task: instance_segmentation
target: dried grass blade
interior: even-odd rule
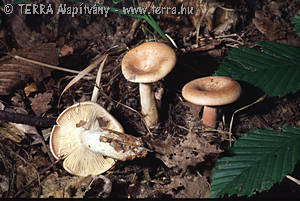
[[[74,70],[61,67],[52,65],[30,59],[26,58],[16,55],[12,56],[12,57],[18,60],[20,60],[30,63],[42,66],[48,68],[62,71],[66,72],[75,73],[80,73],[80,71],[78,71]]]
[[[103,59],[107,57],[107,54],[104,55],[96,60],[86,68],[83,70],[75,77],[69,82],[62,92],[60,96],[61,99],[61,97],[64,93],[67,90],[78,81],[83,77],[86,75],[92,70],[101,62],[103,61]]]
[[[104,58],[101,64],[97,73],[97,75],[95,85],[93,91],[91,100],[92,102],[96,102],[97,101],[99,92],[99,88],[98,88],[100,85],[101,77],[103,70],[104,65],[106,61],[108,55],[106,55],[108,54],[104,55]]]

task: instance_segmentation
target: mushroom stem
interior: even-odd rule
[[[206,126],[214,128],[216,127],[217,113],[217,108],[214,107],[204,106],[202,118],[202,123]]]
[[[84,147],[95,153],[98,153],[111,158],[118,160],[126,161],[127,160],[131,160],[137,157],[144,157],[147,152],[144,148],[140,139],[133,136],[118,132],[99,129],[97,130],[88,130],[80,128],[81,129],[81,133],[79,137],[81,142]]]
[[[151,84],[141,83],[139,85],[140,96],[141,108],[141,112],[144,116],[144,120],[147,127],[149,127],[156,123],[158,119],[158,112],[157,108],[154,94],[152,88]]]

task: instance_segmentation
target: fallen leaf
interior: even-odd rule
[[[97,182],[104,183],[102,186],[103,189],[99,188],[100,189],[95,189],[95,191],[100,192],[98,194],[103,197],[107,197],[110,193],[111,189],[111,185],[112,185],[109,179],[102,175],[94,176],[81,177],[73,176],[69,176],[59,177],[57,173],[56,172],[49,175],[41,182],[42,192],[39,198],[82,198],[88,193],[91,188],[93,183]],[[107,191],[108,195],[106,194],[101,194],[104,192],[102,191]],[[32,192],[35,193],[34,189]]]
[[[164,189],[165,189],[165,193],[169,194],[173,194],[174,198],[206,198],[208,197],[209,189],[209,184],[206,178],[200,175],[196,176],[191,174],[189,174],[185,176],[180,175],[176,175],[171,178],[171,183],[167,185]],[[180,192],[177,193],[172,192],[174,189]]]
[[[196,105],[192,103],[185,101],[187,102],[183,102],[184,105],[188,107],[189,107],[189,111],[190,111],[193,117],[199,117],[199,115],[203,107],[202,105]]]
[[[49,104],[52,98],[53,94],[52,92],[44,92],[46,93],[42,93],[36,94],[34,98],[30,98],[31,103],[31,107],[34,112],[37,116],[39,116],[49,110],[52,107]]]
[[[31,165],[30,166],[30,162],[26,162],[26,163],[22,160],[18,159],[15,165],[16,171],[15,186],[16,184],[17,189],[22,189],[29,182],[39,177],[39,174],[37,170]]]
[[[28,85],[24,88],[25,95],[28,97],[30,94],[30,93],[35,92],[39,91],[38,90],[36,83],[32,82],[34,83],[32,83]]]
[[[43,198],[50,198],[48,197],[55,198],[71,198],[65,191],[66,186],[74,180],[78,180],[78,177],[67,176],[63,177],[58,177],[58,175],[55,171],[55,173],[52,173],[45,178],[41,183],[40,185],[42,190],[41,195],[38,197]],[[36,191],[31,191],[34,192]]]
[[[0,123],[0,132],[1,138],[4,138],[12,140],[14,142],[19,143],[25,138],[25,134],[22,132],[17,128],[13,125],[9,123],[1,122]]]
[[[167,167],[171,168],[174,167],[178,167],[186,170],[188,166],[194,166],[204,160],[205,155],[211,154],[215,154],[223,152],[215,146],[210,144],[206,139],[200,137],[194,133],[190,132],[186,137],[185,135],[184,140],[168,136],[166,140],[165,140],[159,144],[151,144],[158,153],[157,157],[163,161]],[[180,143],[176,143],[177,140]]]
[[[73,47],[72,47],[65,45],[61,48],[60,52],[60,56],[63,56],[61,57],[68,55],[73,54],[74,50]]]
[[[28,125],[24,124],[8,122],[9,123],[4,122],[0,122],[1,127],[0,128],[0,132],[2,135],[2,136],[15,142],[19,143],[25,138],[25,134],[29,133],[32,134],[36,134],[38,133],[35,127],[33,126]],[[13,107],[11,106],[7,108],[4,110],[11,113],[28,114],[28,113],[24,108],[20,107]]]
[[[0,197],[2,197],[4,193],[8,191],[9,187],[9,179],[8,177],[4,175],[0,175]]]
[[[49,138],[51,134],[52,128],[46,128],[48,129],[43,129],[42,132],[43,137],[46,142]],[[35,139],[31,144],[31,145],[35,145],[41,143],[42,143],[42,139],[40,138],[35,138]]]
[[[36,45],[39,41],[43,41],[45,38],[41,34],[31,30],[26,24],[26,15],[19,14],[17,14],[22,12],[20,11],[15,11],[16,13],[16,15],[12,15],[8,17],[10,18],[9,20],[11,23],[11,30],[13,34],[14,38],[17,43],[19,47],[24,48],[32,47],[32,46]]]
[[[286,22],[280,17],[282,15],[281,14],[279,10],[275,11],[273,7],[281,7],[281,5],[271,4],[265,4],[267,5],[263,6],[262,10],[256,10],[255,12],[255,16],[252,20],[253,23],[258,30],[270,40],[275,40],[279,39],[286,38],[286,34],[290,31],[288,31],[288,26],[285,24],[290,24]]]
[[[16,88],[24,86],[28,81],[32,79],[33,81],[38,82],[42,81],[44,78],[49,77],[52,70],[48,68],[42,67],[40,65],[34,64],[17,59],[6,56],[0,59],[0,95],[8,95]],[[43,44],[37,45],[33,47],[17,51],[13,51],[8,54],[10,55],[15,55],[19,56],[36,61],[53,65],[58,65],[58,55],[55,43],[47,43]]]

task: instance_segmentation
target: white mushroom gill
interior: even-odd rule
[[[112,167],[115,163],[115,159],[122,160],[130,160],[136,157],[144,157],[147,152],[145,148],[143,148],[141,139],[131,136],[125,134],[121,125],[118,121],[103,108],[99,105],[93,102],[81,102],[73,105],[64,110],[59,116],[56,121],[58,123],[53,128],[51,133],[49,142],[51,152],[56,159],[64,159],[63,166],[68,172],[79,176],[96,175],[103,173]]]

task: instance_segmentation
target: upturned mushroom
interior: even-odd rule
[[[57,159],[64,159],[63,166],[65,170],[72,174],[80,176],[95,175],[101,174],[111,168],[115,164],[116,160],[130,160],[136,157],[144,157],[147,152],[143,147],[140,139],[123,133],[123,128],[118,121],[101,106],[93,102],[83,102],[72,105],[63,111],[56,120],[57,124],[53,127],[50,138],[50,149],[53,155]]]
[[[198,105],[202,105],[204,106],[202,118],[202,123],[207,126],[214,128],[216,127],[217,113],[217,108],[214,106],[219,106],[229,104],[237,100],[241,93],[241,88],[238,82],[228,77],[222,76],[208,76],[210,77],[205,77],[193,80],[188,83],[183,87],[182,92],[182,96],[188,101],[194,104]]]
[[[124,77],[130,82],[139,83],[139,88],[141,107],[141,112],[144,116],[144,121],[148,127],[153,126],[157,122],[158,118],[158,113],[155,99],[154,94],[151,83],[158,81],[165,77],[173,68],[176,62],[176,57],[175,53],[172,48],[167,45],[163,43],[155,42],[146,42],[129,51],[123,58],[121,66]]]

